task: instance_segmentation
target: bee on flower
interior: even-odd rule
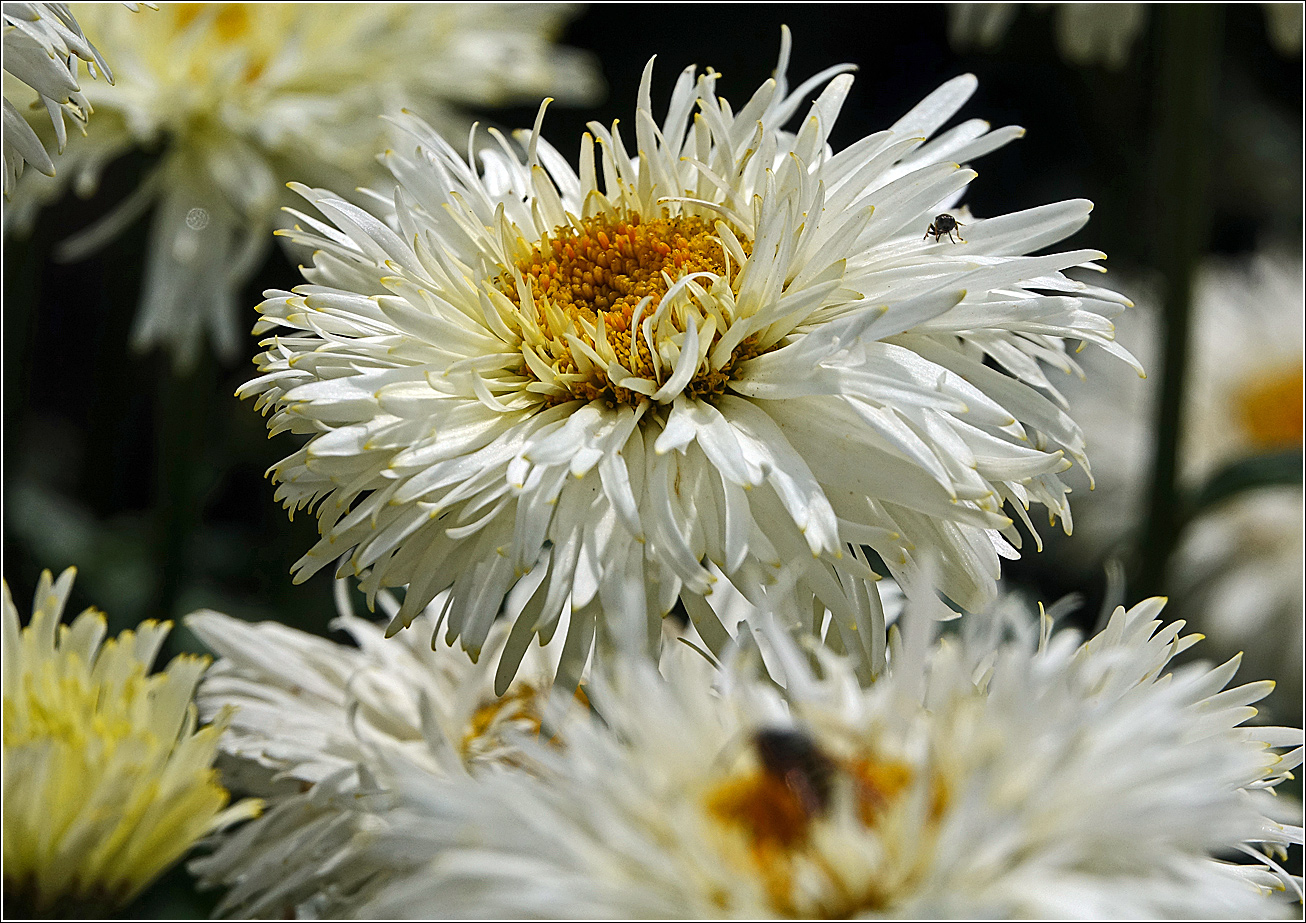
[[[454,779],[413,772],[386,776],[390,802],[361,861],[379,864],[401,854],[406,865],[350,910],[355,917],[752,919],[953,918],[1290,918],[1302,886],[1276,859],[1301,840],[1300,805],[1272,793],[1302,759],[1300,729],[1245,725],[1273,683],[1230,684],[1239,663],[1174,665],[1171,660],[1201,639],[1159,619],[1162,599],[1115,610],[1103,631],[1086,641],[1013,604],[960,622],[960,631],[938,639],[929,616],[908,606],[881,678],[865,689],[848,657],[801,647],[772,623],[760,623],[781,688],[748,655],[732,654],[719,672],[682,645],[667,651],[660,667],[636,658],[599,663],[589,685],[592,708],[578,709],[561,748],[529,740],[521,744],[535,771],[504,770]]]

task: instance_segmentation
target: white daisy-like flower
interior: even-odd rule
[[[1198,639],[1155,619],[1164,603],[1156,598],[1114,614],[1103,632],[1088,642],[1027,618],[962,619],[960,634],[931,641],[930,620],[911,615],[882,679],[865,689],[846,659],[819,649],[810,660],[784,634],[771,634],[773,651],[783,663],[784,695],[745,658],[737,659],[713,687],[711,669],[691,652],[664,664],[665,679],[652,664],[626,660],[590,685],[596,713],[569,725],[564,749],[523,744],[536,772],[494,771],[450,782],[405,776],[388,816],[391,826],[372,848],[373,857],[426,854],[429,863],[397,877],[353,913],[359,917],[612,918],[1011,918],[1289,917],[1302,885],[1273,859],[1301,837],[1298,808],[1270,791],[1301,761],[1301,730],[1242,726],[1272,683],[1226,688],[1239,663],[1166,668],[1171,658]]]
[[[539,733],[553,670],[538,646],[526,652],[527,667],[502,698],[494,695],[492,659],[475,666],[460,652],[427,644],[439,608],[419,618],[428,633],[386,641],[380,627],[350,614],[346,584],[336,585],[343,615],[333,625],[347,633],[356,646],[343,645],[272,622],[251,624],[211,611],[188,616],[187,624],[219,657],[196,696],[203,715],[234,712],[220,744],[223,771],[231,787],[262,797],[268,808],[261,818],[209,841],[213,853],[190,863],[203,886],[229,888],[217,912],[241,916],[338,915],[343,907],[355,906],[392,873],[413,866],[401,855],[379,865],[359,858],[386,825],[388,777],[384,769],[395,759],[431,780],[466,776],[488,765],[514,761],[519,737]],[[488,645],[496,653],[509,643],[506,623],[493,631]]]
[[[70,144],[56,181],[30,177],[17,187],[7,221],[20,227],[31,221],[36,207],[64,192],[69,184],[88,195],[109,163],[130,149],[162,150],[161,159],[129,198],[63,249],[70,259],[95,249],[149,209],[154,209],[142,300],[133,336],[136,347],[169,346],[182,364],[193,359],[207,337],[222,358],[235,357],[240,341],[239,291],[266,257],[282,206],[293,200],[283,186],[292,178],[352,189],[381,175],[374,156],[386,145],[382,114],[408,105],[452,132],[466,133],[464,108],[498,105],[551,92],[565,98],[588,99],[598,87],[589,58],[551,42],[575,7],[556,4],[171,4],[137,17],[114,5],[75,5],[82,26],[114,64],[117,84],[110,93],[94,85],[82,89],[97,112],[97,131]]]
[[[1027,4],[1005,3],[960,3],[949,6],[948,36],[953,46],[965,50],[971,47],[992,48],[1004,37],[1017,13],[1023,8],[1055,10],[1055,32],[1058,50],[1066,60],[1077,65],[1099,65],[1111,70],[1120,70],[1127,61],[1133,46],[1147,23],[1147,5],[1139,3],[1039,3]]]
[[[872,574],[858,546],[873,547],[894,575],[910,578],[924,549],[941,555],[940,586],[960,606],[977,610],[993,597],[1000,559],[1022,543],[1003,504],[1025,519],[1031,501],[1071,523],[1060,471],[1084,459],[1080,435],[1042,365],[1072,370],[1065,337],[1115,351],[1110,320],[1128,300],[1061,274],[1103,255],[1090,249],[1029,256],[1083,227],[1092,204],[1079,199],[988,219],[955,209],[974,172],[960,165],[1023,134],[973,119],[938,134],[976,88],[972,75],[950,80],[892,126],[836,153],[825,143],[853,79],[836,65],[791,91],[785,75],[790,45],[785,31],[778,71],[737,111],[716,93],[717,73],[681,72],[661,126],[652,117],[650,61],[639,90],[632,156],[620,131],[593,123],[581,140],[578,172],[535,130],[464,160],[416,118],[400,120],[421,146],[385,157],[399,186],[383,220],[324,190],[298,189],[328,220],[305,216],[290,238],[317,249],[306,287],[268,294],[256,332],[266,334],[258,377],[239,391],[271,415],[270,428],[311,437],[275,469],[279,497],[291,511],[316,507],[322,539],[296,566],[298,581],[343,555],[368,592],[407,585],[393,633],[451,584],[447,635],[475,654],[503,601],[524,632],[550,632],[567,605],[580,649],[596,632],[626,649],[655,646],[661,620],[681,598],[692,614],[722,575],[758,603],[759,588],[824,604],[844,626],[856,625],[855,581]],[[718,624],[703,635],[718,653],[730,638]],[[824,84],[794,135],[783,128]]]
[[[62,153],[67,140],[65,114],[80,126],[86,125],[92,107],[82,92],[78,72],[78,60],[86,62],[93,77],[99,72],[112,84],[112,74],[97,50],[86,38],[66,3],[4,2],[3,7],[3,66],[6,78],[3,106],[3,146],[4,168],[3,193],[6,199],[27,162],[48,176],[55,176],[55,167],[49,151],[10,98],[10,78],[21,82],[36,95],[35,105],[44,105],[55,134],[58,152]]]
[[[104,615],[88,608],[69,625],[59,624],[76,572],[70,567],[55,581],[47,570],[38,582],[30,624],[22,629],[7,583],[3,586],[3,870],[6,911],[22,907],[37,917],[55,913],[97,916],[128,903],[184,854],[200,836],[258,812],[258,802],[244,801],[227,809],[228,795],[211,767],[229,712],[214,714],[213,723],[199,729],[192,695],[209,658],[180,655],[161,673],[148,673],[171,623],[146,622],[107,641]]]

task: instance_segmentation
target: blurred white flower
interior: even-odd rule
[[[1015,15],[1022,9],[1055,10],[1055,32],[1058,50],[1068,62],[1079,65],[1100,65],[1111,70],[1120,70],[1127,61],[1132,47],[1147,22],[1147,7],[1140,3],[957,3],[948,6],[949,23],[948,28],[949,41],[957,49],[992,48],[1005,36]]]
[[[1188,389],[1179,457],[1181,485],[1194,492],[1227,465],[1268,453],[1301,451],[1303,440],[1303,339],[1306,310],[1300,254],[1267,251],[1243,262],[1209,260],[1200,271],[1194,287]],[[1246,650],[1249,668],[1284,683],[1283,704],[1298,702],[1302,685],[1302,642],[1306,605],[1303,595],[1301,551],[1305,519],[1300,485],[1240,494],[1201,513],[1175,551],[1170,574],[1174,607],[1210,638],[1211,649],[1224,655]],[[1095,490],[1072,472],[1067,478],[1075,491],[1076,531],[1073,539],[1058,544],[1057,553],[1094,569],[1103,558],[1125,552],[1145,512],[1158,380],[1108,375],[1096,356],[1082,361],[1090,380],[1066,386],[1094,461]],[[1117,337],[1150,368],[1158,362],[1158,316],[1146,285],[1139,282],[1139,306],[1121,319]]]
[[[57,180],[25,179],[15,191],[8,223],[25,226],[38,206],[62,193],[70,181],[81,194],[90,194],[107,164],[134,148],[161,151],[161,158],[135,191],[105,218],[64,247],[64,258],[77,258],[97,248],[152,207],[149,253],[133,342],[138,348],[167,345],[182,365],[194,359],[206,336],[224,359],[235,356],[241,339],[240,289],[262,263],[289,198],[284,183],[299,180],[351,189],[381,176],[374,157],[386,145],[382,114],[408,106],[451,131],[464,133],[469,120],[462,110],[539,97],[545,90],[565,99],[589,99],[597,88],[592,63],[578,52],[552,45],[552,38],[574,11],[572,6],[533,4],[175,4],[137,16],[115,5],[76,5],[82,25],[114,63],[118,85],[110,92],[91,85],[82,89],[97,111],[97,131],[70,144]]]
[[[251,624],[211,611],[188,616],[187,625],[220,657],[201,686],[197,700],[204,715],[235,711],[221,742],[223,772],[231,786],[262,797],[269,807],[263,817],[208,842],[213,854],[190,863],[202,886],[229,888],[217,912],[245,916],[332,916],[360,901],[386,875],[409,866],[401,855],[382,867],[362,860],[359,853],[386,825],[388,768],[395,759],[431,780],[464,776],[492,763],[513,761],[518,737],[538,733],[553,670],[536,647],[529,653],[525,672],[501,699],[494,696],[491,660],[476,665],[447,647],[432,648],[426,632],[386,641],[380,627],[347,613],[332,625],[348,634],[356,646],[343,645],[272,622]],[[491,633],[491,653],[512,644],[504,623]],[[438,603],[419,619],[428,632],[436,630]],[[349,612],[348,589],[343,580],[336,585],[343,614]]]
[[[948,37],[953,47],[964,52],[972,48],[991,49],[1005,36],[1016,14],[1022,9],[1053,10],[1057,46],[1063,58],[1076,65],[1099,65],[1111,70],[1120,70],[1124,67],[1137,40],[1146,27],[1150,10],[1147,4],[1122,2],[1108,3],[957,3],[948,5]],[[1303,12],[1301,3],[1267,3],[1259,4],[1265,14],[1268,37],[1275,50],[1285,56],[1299,53],[1302,47]]]
[[[1301,485],[1245,491],[1217,504],[1188,525],[1170,564],[1173,604],[1207,635],[1209,650],[1227,656],[1242,650],[1245,663],[1259,675],[1273,677],[1279,685],[1273,712],[1281,720],[1302,720],[1303,652],[1306,648],[1306,599],[1303,592],[1304,533],[1306,528]]]
[[[1276,51],[1285,56],[1301,52],[1303,44],[1303,5],[1299,3],[1266,2],[1261,4],[1267,18],[1267,27],[1270,39]]]
[[[783,693],[742,656],[718,676],[694,653],[669,654],[662,671],[637,659],[601,665],[590,689],[594,707],[569,724],[562,749],[522,742],[534,771],[489,770],[471,779],[436,779],[414,772],[398,778],[386,824],[362,862],[426,855],[430,861],[394,878],[353,912],[360,917],[845,918],[858,916],[1008,918],[1290,917],[1302,886],[1272,858],[1302,839],[1297,806],[1269,791],[1302,761],[1301,730],[1242,726],[1273,685],[1262,682],[1226,689],[1239,663],[1166,669],[1171,658],[1198,640],[1156,620],[1163,601],[1151,600],[1114,614],[1104,631],[1087,643],[1014,610],[961,620],[961,635],[932,640],[931,620],[913,612],[890,655],[889,672],[868,689],[860,685],[848,660],[820,649],[810,658],[783,633],[768,634],[783,668]]]
[[[1042,365],[1073,371],[1065,336],[1120,354],[1110,321],[1129,301],[1060,272],[1103,257],[1091,249],[1025,257],[1084,225],[1092,204],[1078,199],[985,220],[955,208],[974,171],[958,166],[1023,134],[973,118],[937,135],[977,86],[969,74],[949,81],[889,128],[836,153],[825,143],[853,79],[838,65],[789,90],[787,30],[777,71],[738,112],[716,94],[716,72],[682,71],[660,129],[652,116],[650,61],[638,94],[633,158],[620,134],[593,122],[581,141],[578,174],[535,128],[480,154],[482,173],[415,118],[401,121],[421,146],[385,158],[400,186],[384,221],[324,190],[299,189],[323,213],[289,235],[317,251],[305,285],[262,303],[260,375],[239,392],[271,415],[269,428],[312,437],[275,469],[279,498],[292,511],[316,507],[322,539],[295,567],[298,581],[345,554],[367,590],[408,585],[393,633],[452,583],[448,630],[475,654],[503,600],[528,631],[549,632],[569,605],[575,656],[584,656],[596,632],[627,650],[656,647],[661,620],[680,598],[694,616],[715,582],[724,577],[749,597],[795,595],[810,612],[814,597],[845,626],[856,625],[861,579],[873,576],[856,545],[872,546],[895,577],[910,577],[927,549],[940,554],[939,585],[958,605],[976,610],[994,595],[1000,555],[1014,556],[1021,540],[1003,504],[1027,521],[1031,501],[1071,524],[1059,472],[1083,459],[1080,434]],[[716,653],[730,640],[721,625],[697,626]],[[824,84],[795,135],[782,129]]]
[[[191,697],[209,659],[181,654],[161,673],[148,672],[172,624],[148,621],[107,641],[105,616],[89,608],[68,625],[59,624],[76,573],[71,567],[55,581],[47,570],[37,586],[30,625],[22,629],[7,583],[3,585],[3,868],[6,914],[23,907],[36,918],[52,914],[101,916],[128,903],[182,856],[204,834],[258,813],[258,802],[245,801],[226,809],[228,795],[211,767],[219,737],[231,715],[223,710],[210,716],[214,723],[199,729]]]
[[[99,70],[108,82],[113,83],[112,74],[94,46],[87,40],[66,3],[4,2],[3,7],[3,66],[6,77],[3,106],[3,146],[4,168],[3,193],[7,199],[26,162],[50,177],[55,175],[55,167],[47,148],[10,98],[10,77],[24,84],[35,94],[34,105],[44,105],[55,134],[58,152],[62,153],[67,139],[64,117],[69,115],[83,130],[91,111],[90,103],[81,91],[77,61],[86,62],[93,77]]]

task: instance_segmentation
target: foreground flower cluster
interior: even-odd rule
[[[1056,246],[1086,224],[1092,203],[1078,199],[987,218],[961,204],[977,160],[1024,133],[971,118],[948,127],[977,87],[972,75],[949,80],[889,127],[836,151],[828,141],[853,82],[844,65],[789,86],[787,29],[775,75],[738,106],[718,94],[718,73],[685,68],[656,118],[648,63],[630,126],[588,124],[575,165],[542,136],[547,99],[529,132],[470,131],[465,149],[447,141],[449,103],[484,103],[549,86],[584,96],[587,64],[541,38],[568,12],[557,7],[170,5],[127,21],[116,7],[77,13],[118,70],[116,87],[79,88],[77,58],[103,63],[62,4],[5,4],[7,69],[12,35],[42,52],[14,72],[43,97],[62,148],[64,111],[84,122],[95,97],[97,131],[63,155],[55,184],[26,175],[10,214],[19,224],[69,180],[86,187],[122,151],[160,141],[165,150],[146,183],[69,252],[95,247],[150,206],[156,208],[138,345],[166,341],[188,362],[204,334],[234,349],[235,294],[267,247],[282,178],[310,205],[281,236],[306,253],[305,286],[265,293],[257,376],[238,391],[299,446],[271,471],[286,509],[315,513],[321,539],[294,567],[297,582],[333,564],[341,641],[201,610],[185,624],[219,662],[182,654],[161,673],[148,672],[171,626],[148,622],[111,640],[98,612],[59,626],[74,574],[43,575],[26,629],[4,588],[4,895],[38,914],[101,911],[127,903],[200,839],[190,873],[220,894],[217,916],[415,918],[1286,917],[1302,903],[1302,880],[1283,866],[1303,840],[1299,803],[1274,793],[1303,759],[1302,731],[1251,723],[1272,682],[1230,686],[1239,665],[1176,660],[1201,639],[1159,619],[1164,599],[1117,608],[1089,640],[999,591],[1000,563],[1039,539],[1031,506],[1071,533],[1068,468],[1090,477],[1085,437],[1048,370],[1085,377],[1073,353],[1089,346],[1142,374],[1111,323],[1129,299],[1080,280],[1104,254]],[[24,163],[54,165],[6,97],[6,195]],[[381,144],[376,110],[409,104],[392,122],[404,139],[369,167]],[[355,613],[360,601],[390,618],[387,627]]]
[[[276,469],[278,496],[291,511],[316,507],[322,539],[296,567],[299,581],[344,555],[370,596],[385,586],[408,588],[391,633],[409,623],[437,593],[449,588],[447,635],[476,656],[502,604],[525,636],[550,634],[566,608],[574,613],[567,642],[587,652],[595,634],[629,652],[656,647],[661,619],[682,602],[717,655],[730,637],[702,603],[720,579],[779,610],[830,609],[848,647],[869,655],[870,638],[856,635],[855,586],[873,573],[856,545],[872,548],[894,576],[912,585],[923,553],[939,556],[939,589],[968,611],[992,601],[1001,556],[1015,556],[1022,540],[1011,519],[1039,502],[1071,528],[1062,470],[1084,459],[1082,437],[1040,364],[1075,372],[1065,337],[1131,357],[1113,344],[1111,319],[1128,300],[1062,274],[1103,256],[1089,249],[1026,257],[1081,228],[1092,205],[1074,200],[989,219],[963,214],[964,241],[922,236],[937,214],[954,207],[975,172],[961,166],[1022,134],[974,119],[939,133],[976,88],[970,75],[951,80],[889,128],[835,153],[826,142],[853,79],[836,66],[790,90],[786,32],[777,73],[737,110],[716,94],[716,74],[681,73],[660,126],[651,112],[651,61],[641,86],[632,142],[594,122],[581,140],[578,172],[540,135],[544,111],[517,151],[504,139],[464,160],[433,131],[411,116],[398,122],[418,144],[386,156],[398,186],[391,207],[371,214],[324,190],[297,187],[327,221],[304,215],[290,239],[316,250],[306,285],[263,302],[261,375],[240,391],[271,415],[270,428],[311,437]],[[815,94],[794,135],[784,128]]]
[[[502,724],[498,754],[476,766],[457,747],[488,727],[459,703],[488,693],[488,683],[465,674],[459,690],[441,689],[451,650],[424,653],[351,622],[361,648],[353,651],[273,625],[236,626],[213,614],[195,621],[200,632],[234,652],[204,685],[205,709],[242,706],[246,726],[224,740],[230,754],[249,760],[252,740],[291,777],[323,779],[194,864],[205,877],[235,885],[224,908],[257,916],[298,910],[377,917],[800,917],[838,918],[858,915],[1110,918],[1285,915],[1301,884],[1279,871],[1272,857],[1302,836],[1271,789],[1302,761],[1301,731],[1244,725],[1272,683],[1227,687],[1239,663],[1169,668],[1169,661],[1199,639],[1158,621],[1162,600],[1116,611],[1105,629],[1087,643],[1012,604],[963,622],[961,635],[935,639],[929,618],[910,612],[891,649],[888,671],[869,689],[860,685],[850,659],[826,651],[811,660],[782,631],[765,630],[766,656],[783,689],[758,672],[757,656],[735,655],[721,673],[682,645],[669,650],[661,666],[629,659],[598,666],[581,701],[542,738],[530,723]],[[299,701],[276,711],[250,704],[280,702],[293,675]],[[279,664],[266,657],[276,634]],[[1252,864],[1227,861],[1246,850]]]
[[[260,795],[269,806],[265,815],[222,841],[213,854],[191,864],[202,883],[229,887],[218,911],[245,917],[281,916],[287,909],[317,917],[338,916],[359,903],[377,884],[377,867],[355,861],[362,846],[376,839],[390,794],[379,778],[398,759],[432,782],[460,778],[494,763],[512,764],[524,739],[539,733],[553,668],[534,651],[523,674],[502,698],[494,695],[492,671],[443,646],[435,650],[415,633],[387,641],[378,626],[351,614],[345,581],[338,582],[342,614],[336,624],[358,647],[346,647],[275,623],[247,624],[217,613],[197,613],[187,623],[222,658],[197,698],[203,715],[236,714],[222,745],[231,758],[226,770],[246,791]],[[424,859],[403,854],[390,857],[389,869],[415,869]],[[491,632],[490,650],[500,649],[507,640],[506,624]],[[420,617],[425,628],[434,628],[432,614]]]

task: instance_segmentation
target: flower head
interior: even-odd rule
[[[75,573],[70,567],[55,582],[47,570],[38,584],[30,625],[20,630],[19,617],[5,583],[3,624],[4,800],[3,860],[6,901],[15,900],[42,916],[59,907],[101,911],[126,904],[179,858],[205,833],[258,812],[256,802],[243,802],[223,811],[229,798],[210,767],[229,714],[218,714],[214,723],[199,729],[192,694],[208,659],[180,654],[163,673],[147,673],[171,625],[148,622],[107,641],[105,617],[89,608],[68,626],[58,625]]]
[[[99,71],[112,84],[112,75],[96,48],[87,40],[68,6],[64,3],[6,2],[3,6],[3,29],[4,70],[33,91],[48,113],[61,154],[67,141],[65,114],[84,127],[92,108],[81,89],[77,67],[77,60],[86,62],[93,76]],[[8,198],[12,188],[28,162],[48,176],[56,175],[54,164],[46,147],[10,99],[7,82],[3,106],[4,197]]]
[[[379,172],[374,155],[386,145],[381,113],[408,105],[449,130],[465,132],[462,108],[500,105],[550,89],[561,96],[587,98],[597,87],[590,62],[579,54],[553,45],[550,37],[573,11],[566,5],[436,4],[169,4],[137,16],[109,4],[76,6],[84,27],[115,64],[117,83],[112,92],[86,86],[86,98],[97,108],[97,132],[70,147],[58,182],[38,181],[18,187],[11,222],[29,222],[35,207],[64,191],[66,178],[88,193],[107,164],[132,148],[163,149],[158,164],[132,195],[95,226],[64,246],[68,259],[91,251],[151,207],[154,211],[145,286],[133,336],[137,348],[168,345],[181,363],[193,359],[207,337],[223,358],[235,356],[240,338],[238,292],[264,260],[292,178],[350,189],[373,181]]]
[[[660,126],[651,113],[651,61],[639,90],[632,157],[619,130],[593,123],[581,140],[578,173],[540,134],[544,110],[517,152],[505,138],[465,161],[418,119],[399,120],[421,146],[385,158],[399,185],[385,221],[323,190],[298,189],[328,220],[305,216],[290,238],[317,249],[306,287],[268,294],[256,332],[266,334],[259,376],[240,391],[272,414],[269,428],[311,437],[275,469],[279,497],[291,511],[316,506],[322,539],[296,567],[299,580],[344,554],[368,591],[407,585],[393,633],[451,584],[447,633],[475,655],[501,605],[529,631],[550,635],[566,605],[574,612],[569,640],[584,657],[596,632],[626,649],[656,645],[659,622],[681,599],[693,615],[719,578],[748,593],[816,599],[852,626],[859,580],[873,576],[857,545],[873,547],[895,576],[910,577],[922,551],[939,553],[941,587],[958,604],[977,609],[993,595],[999,558],[1021,544],[1004,503],[1023,517],[1031,500],[1070,522],[1061,471],[1083,457],[1081,436],[1039,363],[1075,370],[1062,339],[1069,336],[1116,351],[1109,319],[1127,300],[1065,277],[1060,270],[1102,257],[1090,249],[1024,257],[1083,226],[1091,204],[1076,200],[984,220],[954,206],[975,172],[959,166],[1023,133],[970,119],[927,142],[974,92],[974,77],[952,79],[892,126],[835,154],[826,141],[853,79],[836,66],[791,90],[785,75],[790,39],[785,31],[779,68],[738,111],[716,94],[717,74],[682,71]],[[964,241],[924,233],[941,212],[959,215]],[[730,637],[710,616],[699,629],[718,652]],[[794,135],[783,128],[823,85]]]
[[[338,598],[343,613],[333,626],[348,633],[355,646],[342,645],[272,622],[249,624],[212,611],[191,615],[186,623],[220,657],[196,696],[203,715],[235,712],[221,743],[223,771],[233,786],[261,797],[269,806],[262,818],[212,839],[213,853],[190,863],[203,885],[229,888],[218,912],[252,916],[280,916],[289,908],[316,916],[333,916],[358,903],[392,873],[410,867],[403,855],[380,864],[362,860],[363,852],[384,826],[394,784],[388,769],[397,763],[429,779],[463,777],[497,763],[511,764],[519,755],[519,739],[539,733],[553,670],[538,650],[516,652],[528,665],[504,697],[495,697],[489,659],[476,666],[448,647],[435,649],[416,633],[387,641],[379,627],[351,614],[345,581],[338,583]],[[494,653],[511,644],[506,623],[493,632],[489,643]],[[432,632],[438,606],[419,620]]]
[[[1279,871],[1272,856],[1301,837],[1293,805],[1277,804],[1268,791],[1302,760],[1300,730],[1242,726],[1272,683],[1226,688],[1238,663],[1167,668],[1169,660],[1198,639],[1156,620],[1161,599],[1114,613],[1105,631],[1082,645],[1074,632],[1052,633],[1049,618],[1037,629],[1024,612],[961,621],[961,634],[932,641],[926,620],[910,612],[885,674],[870,689],[860,686],[849,660],[825,651],[810,660],[785,634],[767,634],[786,689],[758,676],[750,657],[736,658],[713,688],[708,666],[689,651],[664,663],[665,679],[652,665],[631,660],[601,672],[589,686],[596,713],[570,724],[562,750],[522,745],[538,767],[534,775],[508,769],[458,781],[403,777],[371,856],[425,854],[429,862],[395,878],[355,912],[362,916],[681,918],[1036,917],[1092,919],[1288,915],[1284,892],[1299,899],[1301,882]],[[1240,850],[1251,853],[1251,865],[1226,861]]]

